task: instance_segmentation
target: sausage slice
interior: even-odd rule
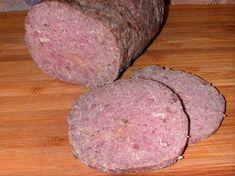
[[[185,147],[188,136],[188,120],[178,96],[165,86],[154,81],[139,79],[128,79],[126,80],[119,80],[113,83],[107,85],[101,88],[94,89],[80,96],[77,100],[72,111],[68,117],[70,142],[73,148],[74,155],[80,160],[90,166],[106,172],[118,173],[157,169],[169,166],[176,162],[178,158],[182,153]]]

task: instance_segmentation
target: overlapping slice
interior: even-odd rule
[[[156,66],[148,66],[140,70],[138,70],[134,73],[134,77],[142,78],[157,81],[164,84],[173,90],[179,96],[183,103],[185,110],[189,117],[190,123],[190,134],[189,143],[195,143],[209,136],[215,132],[219,127],[224,116],[225,102],[224,97],[220,94],[216,88],[206,81],[193,74],[178,70],[166,69],[160,66],[154,65]]]

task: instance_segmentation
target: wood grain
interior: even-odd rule
[[[0,176],[52,176],[61,175],[65,176],[96,175],[108,175],[90,168],[79,162],[73,157],[67,136],[68,131],[66,118],[76,97],[89,89],[53,79],[42,73],[31,59],[24,45],[24,22],[25,12],[19,13],[0,13]],[[135,69],[154,64],[159,64],[169,67],[183,69],[199,75],[214,84],[226,98],[227,102],[226,115],[220,129],[212,136],[195,145],[190,145],[185,152],[184,159],[169,168],[158,171],[139,174],[152,176],[165,175],[235,175],[235,6],[197,6],[187,7],[175,6],[169,8],[169,13],[167,21],[161,33],[150,46],[123,75],[123,79],[130,76]]]

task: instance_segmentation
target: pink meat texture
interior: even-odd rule
[[[178,97],[170,89],[163,85],[154,81],[139,79],[129,79],[125,80],[119,80],[103,87],[94,89],[80,96],[77,100],[68,118],[69,128],[69,134],[70,142],[73,148],[74,155],[80,160],[91,167],[107,172],[117,173],[134,172],[163,168],[175,163],[184,150],[188,137],[188,120],[181,103]]]
[[[155,65],[153,66],[148,66],[142,69],[138,70],[134,73],[134,77],[142,78],[157,81],[164,84],[170,88],[176,93],[178,94],[182,101],[186,112],[188,115],[190,122],[190,134],[189,143],[195,143],[203,139],[208,137],[216,131],[219,127],[224,116],[225,105],[225,101],[224,97],[220,94],[216,88],[206,81],[190,73],[178,70],[166,69],[160,66]]]
[[[25,39],[27,47],[32,57],[39,67],[46,73],[56,78],[74,83],[93,87],[102,86],[115,80],[118,76],[146,47],[159,31],[163,20],[164,0],[124,0],[120,1],[114,0],[98,0],[94,1],[86,0],[64,0],[60,1],[53,0],[43,2],[32,7],[26,18],[25,25],[26,32]]]

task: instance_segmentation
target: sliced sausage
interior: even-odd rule
[[[119,80],[100,88],[94,89],[80,96],[77,100],[72,111],[68,117],[70,142],[73,148],[74,154],[78,159],[90,166],[106,172],[120,173],[127,172],[133,172],[163,168],[175,163],[184,150],[188,136],[188,120],[178,96],[165,86],[154,81],[139,79],[128,79],[126,80]]]
[[[178,70],[166,69],[163,67],[155,65],[156,66],[148,66],[140,70],[137,70],[134,74],[135,77],[149,79],[157,81],[162,83],[166,85],[171,88],[174,92],[178,94],[182,101],[186,112],[188,114],[190,122],[190,134],[189,143],[195,143],[203,139],[208,137],[216,131],[219,127],[224,116],[225,104],[225,100],[223,96],[218,92],[218,90],[209,83],[203,79],[197,76],[190,73]]]

